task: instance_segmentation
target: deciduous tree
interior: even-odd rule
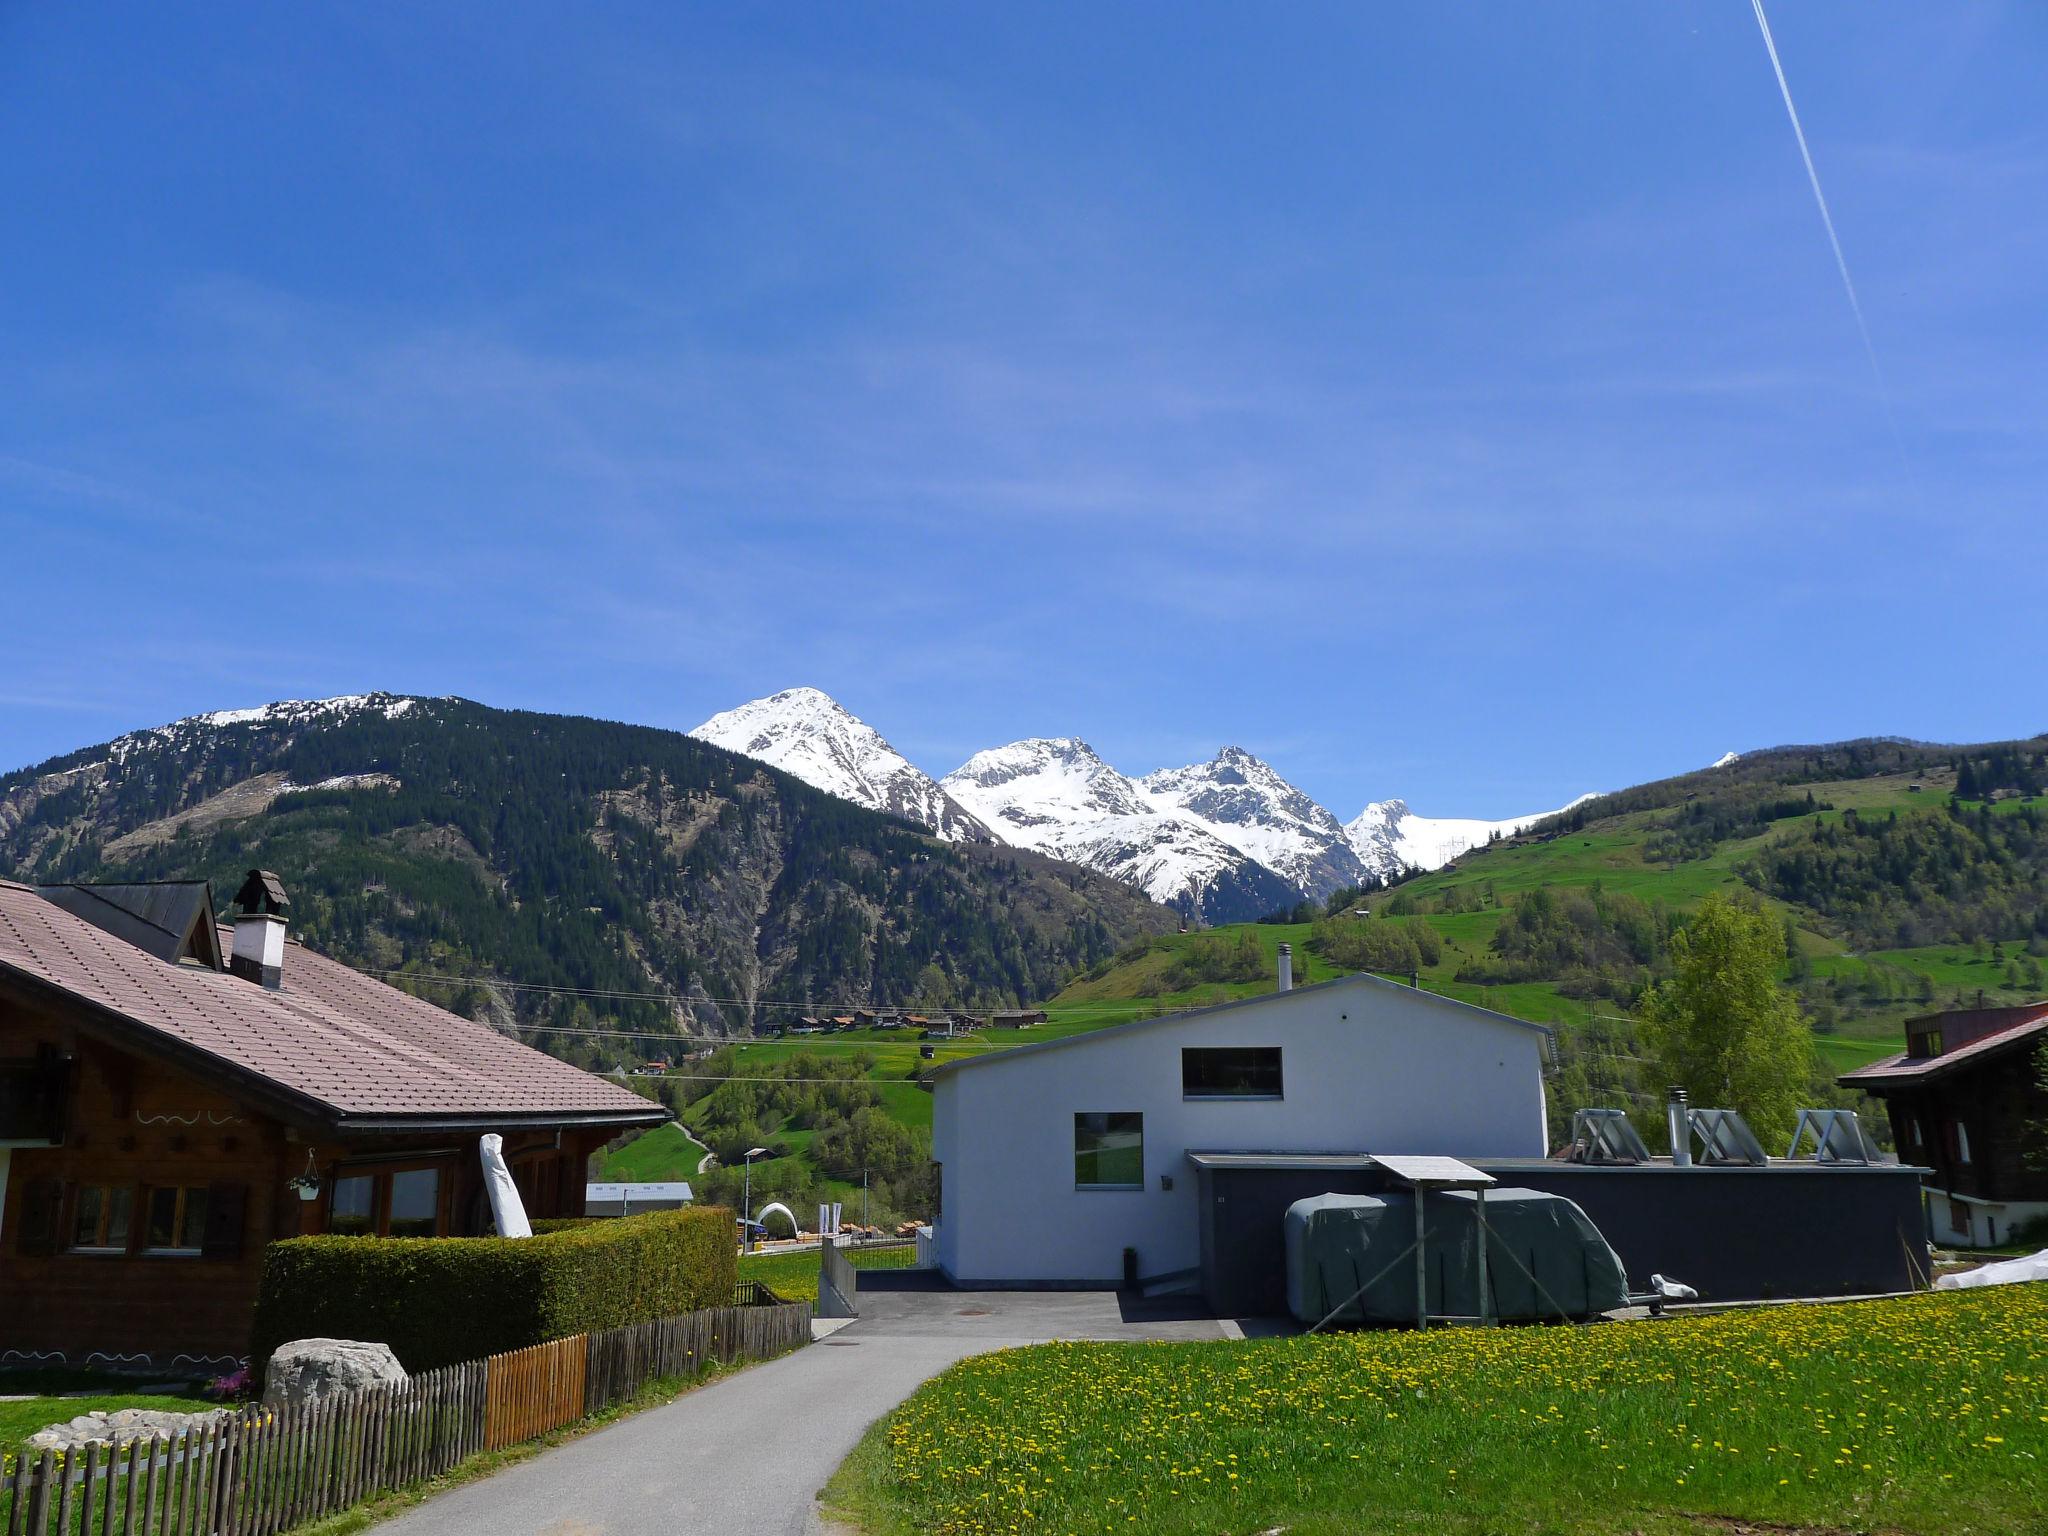
[[[1667,1086],[1685,1086],[1696,1105],[1737,1109],[1767,1144],[1788,1138],[1811,1073],[1812,1037],[1795,997],[1777,980],[1786,955],[1781,927],[1761,901],[1748,894],[1733,898],[1717,893],[1707,896],[1690,923],[1672,937],[1674,975],[1650,989],[1639,1010],[1648,1049]]]

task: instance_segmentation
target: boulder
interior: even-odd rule
[[[32,1451],[77,1449],[90,1444],[124,1446],[136,1440],[169,1436],[228,1414],[231,1410],[211,1409],[192,1413],[124,1408],[113,1412],[96,1411],[78,1416],[65,1423],[48,1426],[29,1438],[25,1445]]]
[[[313,1337],[281,1345],[270,1357],[265,1375],[264,1406],[269,1407],[298,1406],[366,1388],[407,1382],[407,1374],[387,1344]]]

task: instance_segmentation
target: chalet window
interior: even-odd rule
[[[441,1206],[442,1168],[434,1166],[348,1174],[336,1179],[330,1197],[327,1231],[339,1235],[394,1237],[435,1237],[442,1233]]]
[[[376,1181],[372,1176],[358,1175],[337,1179],[333,1189],[328,1227],[328,1232],[340,1235],[374,1235],[376,1231]]]
[[[1183,1097],[1190,1099],[1282,1099],[1282,1053],[1280,1047],[1189,1048],[1182,1050]]]
[[[1956,1120],[1953,1124],[1955,1158],[1958,1164],[1968,1164],[1972,1160],[1966,1126],[1961,1122]]]
[[[205,1187],[159,1187],[148,1190],[145,1236],[145,1252],[198,1255],[203,1249],[207,1218],[208,1191]]]
[[[1077,1112],[1074,1117],[1075,1183],[1077,1189],[1142,1190],[1144,1183],[1143,1158],[1143,1115],[1136,1112]]]
[[[434,1237],[438,1231],[440,1200],[440,1171],[436,1169],[416,1169],[396,1173],[390,1176],[391,1191],[386,1235],[393,1237]]]
[[[125,1252],[129,1245],[134,1191],[128,1186],[88,1185],[78,1188],[74,1201],[70,1247],[74,1251],[103,1252]]]

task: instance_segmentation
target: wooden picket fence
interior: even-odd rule
[[[769,1357],[810,1342],[811,1306],[796,1304],[712,1309],[557,1341],[415,1375],[402,1385],[367,1389],[300,1408],[249,1408],[176,1434],[115,1447],[89,1446],[70,1456],[24,1454],[0,1483],[0,1530],[7,1536],[270,1536],[392,1490],[439,1475],[475,1453],[521,1442],[627,1399],[651,1379],[691,1374],[712,1363]]]

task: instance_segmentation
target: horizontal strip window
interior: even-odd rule
[[[1189,1047],[1182,1050],[1183,1098],[1190,1099],[1278,1100],[1283,1098],[1282,1052],[1279,1046],[1265,1047]]]

